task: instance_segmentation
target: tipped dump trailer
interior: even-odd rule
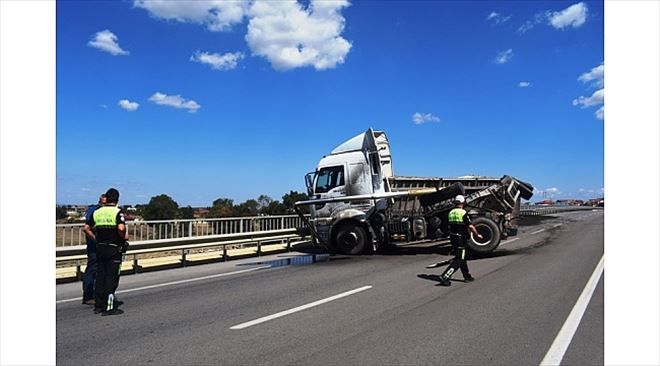
[[[507,175],[500,178],[472,176],[453,178],[429,177],[431,178],[394,176],[389,142],[384,132],[369,129],[340,145],[320,160],[315,171],[307,174],[305,180],[310,200],[296,202],[297,212],[305,221],[314,241],[326,247],[329,251],[347,254],[366,254],[402,243],[448,238],[447,213],[453,208],[452,199],[458,194],[466,195],[466,211],[484,239],[471,238],[468,242],[469,249],[476,252],[487,253],[496,249],[501,240],[517,234],[517,222],[521,198],[528,200],[532,196],[533,186]],[[308,221],[297,207],[310,205],[311,216]]]

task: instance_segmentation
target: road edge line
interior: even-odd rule
[[[546,354],[541,362],[539,366],[560,365],[563,358],[570,344],[591,299],[604,270],[604,254],[593,272],[578,299]]]
[[[146,286],[123,290],[117,291],[114,293],[118,294],[131,292],[143,290],[174,285],[185,283],[193,282],[202,280],[209,279],[250,272],[268,268],[271,268],[271,266],[261,266],[259,267],[251,268],[237,271],[220,273],[220,274],[211,275],[200,277],[182,280],[158,284]],[[78,300],[82,300],[82,297],[76,297],[78,298],[73,298],[61,300],[57,300],[55,304],[70,302]]]

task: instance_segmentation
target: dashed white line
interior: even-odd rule
[[[537,234],[542,232],[546,230],[545,229],[544,227],[543,229],[541,229],[531,233],[529,234],[532,235]]]
[[[545,356],[540,364],[541,366],[552,365],[560,365],[565,353],[568,348],[584,314],[596,287],[603,272],[604,264],[604,255],[600,260],[573,308],[570,313]]]
[[[552,227],[554,228],[559,227],[563,225],[564,224],[559,223],[561,224],[557,224]]]
[[[500,246],[511,243],[512,242],[521,239],[519,238],[512,238],[514,239],[505,240],[507,241],[502,241],[500,244]]]
[[[118,291],[116,291],[117,294],[126,293],[148,289],[174,285],[186,283],[215,278],[256,271],[261,269],[270,268],[270,266],[260,266],[256,267],[237,271],[229,272],[206,276],[189,279],[170,282],[129,289]],[[81,296],[76,298],[73,298],[61,300],[56,301],[57,304],[69,302],[74,301],[80,301],[82,300]]]
[[[338,299],[358,293],[372,288],[372,286],[368,285],[349,291],[320,300],[274,314],[243,323],[230,327],[230,329],[235,330],[239,330],[271,320],[281,317],[304,310]]]

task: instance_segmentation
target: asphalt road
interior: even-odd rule
[[[425,265],[448,257],[446,248],[428,245],[403,248],[392,254],[355,257],[333,256],[329,261],[312,264],[268,267],[268,261],[284,258],[288,254],[191,267],[122,277],[117,296],[125,301],[123,315],[105,317],[94,315],[89,307],[80,304],[80,283],[57,285],[57,363],[63,365],[207,365],[212,364],[235,365],[257,364],[418,365],[538,365],[547,353],[603,255],[603,210],[557,214],[546,218],[536,218],[488,257],[470,260],[469,266],[477,281],[465,284],[460,273],[454,275],[452,287],[437,286],[437,278],[442,269],[428,270]],[[563,357],[562,365],[603,365],[603,277],[601,277]]]

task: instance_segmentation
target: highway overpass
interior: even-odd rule
[[[124,300],[124,315],[105,317],[93,314],[91,308],[80,304],[80,282],[57,285],[57,363],[61,365],[99,364],[128,365],[288,364],[351,365],[402,364],[411,365],[540,364],[549,360],[560,360],[562,364],[603,365],[603,210],[587,210],[529,217],[517,236],[505,241],[491,256],[470,260],[469,266],[476,279],[474,283],[463,283],[460,274],[455,274],[451,288],[437,286],[437,277],[441,271],[425,269],[427,264],[449,257],[448,248],[432,243],[402,247],[393,253],[365,256],[319,255],[312,264],[313,248],[300,248],[301,251],[122,277],[117,296]]]

